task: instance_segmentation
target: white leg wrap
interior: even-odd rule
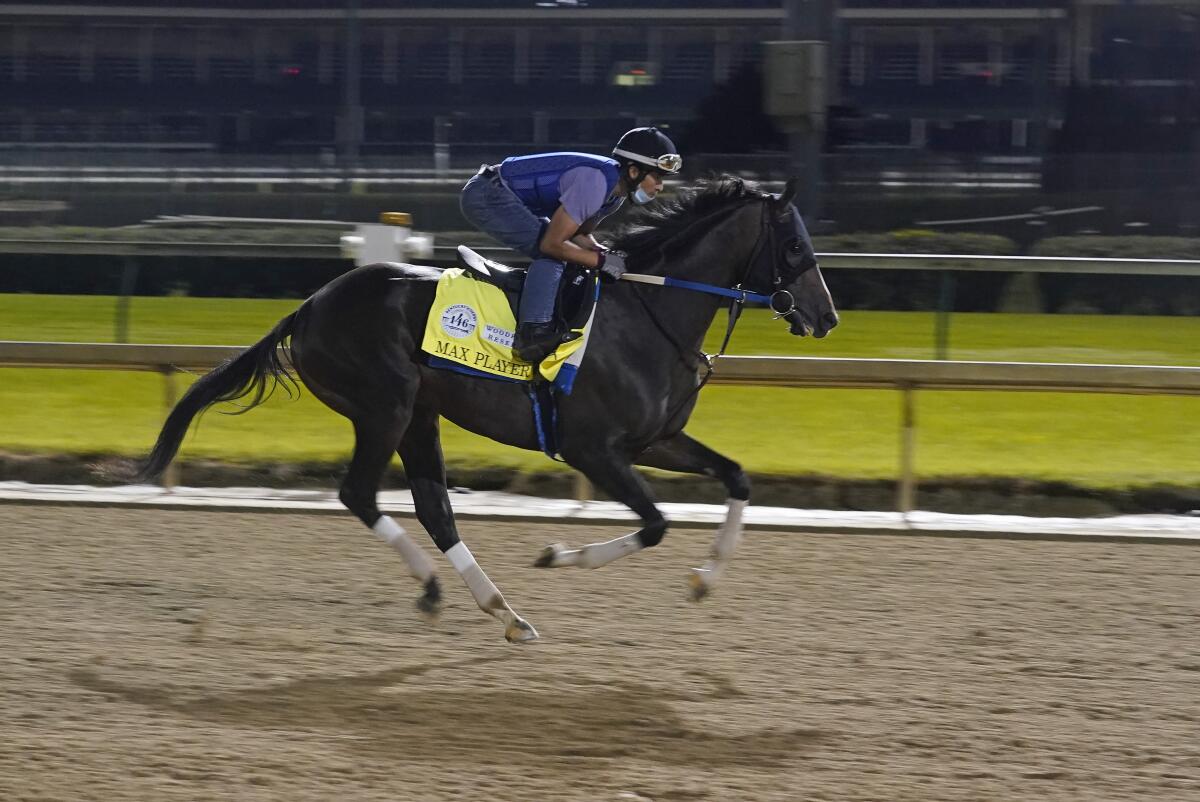
[[[586,568],[597,568],[623,557],[641,550],[642,546],[636,534],[632,533],[609,541],[586,545],[580,549],[574,564]]]
[[[743,512],[748,503],[746,500],[727,499],[727,517],[718,530],[710,552],[710,559],[702,569],[692,569],[696,580],[707,589],[712,586],[719,580],[724,568],[735,552],[741,538]]]
[[[501,593],[483,571],[466,545],[461,541],[445,552],[451,564],[464,581],[480,608],[493,615],[501,617],[501,611],[507,611],[508,607]]]
[[[716,560],[725,561],[731,558],[740,542],[743,526],[742,522],[744,509],[748,504],[747,500],[727,499],[727,517],[719,529],[713,544],[712,555]]]
[[[386,542],[399,553],[407,565],[411,574],[423,583],[435,575],[435,568],[433,562],[426,554],[407,534],[401,525],[389,516],[383,514],[377,521],[372,528],[376,535]]]

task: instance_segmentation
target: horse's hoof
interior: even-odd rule
[[[424,593],[416,602],[416,606],[419,612],[431,621],[436,621],[442,609],[442,597],[439,583],[436,577],[432,577],[424,583]]]
[[[539,639],[539,635],[534,627],[522,619],[518,619],[506,627],[505,634],[506,640],[511,643],[521,644],[530,643]]]
[[[545,568],[556,567],[556,559],[559,553],[566,549],[565,544],[558,543],[545,546],[533,564],[533,567],[540,568]]]
[[[698,602],[702,600],[709,595],[711,589],[706,580],[704,575],[708,573],[705,569],[692,569],[688,581],[691,601]]]

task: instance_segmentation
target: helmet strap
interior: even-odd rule
[[[627,182],[628,188],[627,194],[632,194],[645,178],[649,170],[636,162],[628,161],[622,173],[622,177],[623,181]],[[631,178],[628,171],[631,166],[635,172],[635,176]]]

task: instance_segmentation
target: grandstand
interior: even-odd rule
[[[435,2],[268,0],[169,3],[146,0],[50,2],[0,5],[0,149],[140,148],[249,153],[401,154],[417,148],[478,146],[490,153],[537,149],[551,143],[607,143],[629,126],[649,120],[679,127],[695,119],[700,102],[762,59],[762,42],[780,37],[784,3],[758,0],[596,0],[573,2],[439,0]],[[837,106],[851,123],[842,146],[1040,155],[1069,112],[1070,87],[1116,92],[1135,89],[1152,126],[1194,131],[1200,73],[1200,3],[1111,0],[1021,0],[1017,2],[845,0],[837,4],[834,48]]]

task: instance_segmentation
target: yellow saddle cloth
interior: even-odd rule
[[[512,350],[516,321],[503,290],[484,281],[475,279],[459,267],[445,270],[438,282],[435,298],[428,317],[421,346],[430,356],[433,365],[520,381],[531,381],[534,377],[534,366],[516,357]],[[537,366],[538,373],[568,394],[586,345],[594,314],[594,310],[575,339],[562,344]]]

